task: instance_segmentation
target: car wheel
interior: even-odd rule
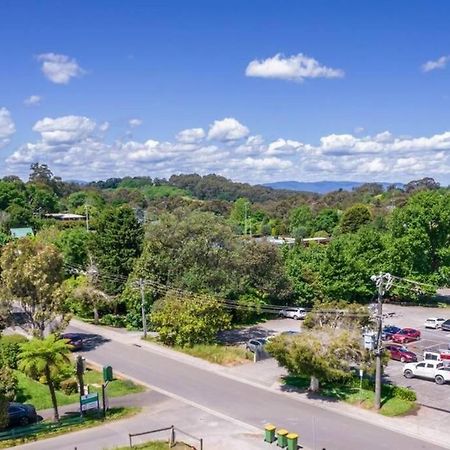
[[[293,318],[294,320],[298,320],[298,316],[296,315],[294,315]]]
[[[405,363],[405,361],[406,361],[404,357],[401,357],[400,360],[401,363]]]
[[[441,385],[443,385],[445,382],[445,380],[442,375],[437,375],[435,378],[435,380],[436,384]]]
[[[413,378],[414,374],[413,373],[410,369],[408,369],[403,372],[405,373],[403,373],[405,378],[409,378],[407,379]]]
[[[29,424],[29,420],[28,418],[24,416],[25,417],[21,417],[19,421],[19,425],[21,426],[25,426]]]

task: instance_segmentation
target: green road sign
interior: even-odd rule
[[[81,410],[84,411],[92,409],[98,409],[99,407],[99,398],[98,393],[91,393],[93,394],[89,394],[81,396],[80,397],[80,402]]]

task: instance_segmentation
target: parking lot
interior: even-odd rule
[[[440,330],[425,329],[424,324],[425,320],[430,317],[437,317],[450,318],[450,309],[413,307],[403,307],[390,305],[386,305],[383,309],[387,312],[393,312],[395,316],[385,320],[385,325],[395,325],[401,327],[411,327],[420,330],[421,334],[421,340],[405,345],[409,350],[417,354],[419,360],[422,359],[423,351],[436,351],[440,349],[447,349],[450,341],[450,333]],[[414,378],[412,379],[406,379],[403,375],[403,364],[397,361],[390,360],[385,372],[386,378],[394,384],[411,388],[417,393],[418,401],[424,408],[428,408],[443,412],[450,413],[450,384],[440,386],[432,381]]]
[[[409,350],[417,354],[419,360],[421,359],[424,351],[436,351],[440,349],[447,349],[450,341],[450,333],[439,330],[424,329],[424,321],[430,317],[439,317],[450,318],[450,309],[414,307],[405,307],[390,305],[384,305],[384,312],[393,314],[393,316],[384,320],[384,325],[394,325],[400,327],[409,327],[419,329],[421,333],[421,340],[406,345]],[[390,360],[385,372],[385,380],[401,386],[410,387],[416,391],[419,403],[425,408],[433,409],[445,413],[450,412],[450,384],[439,386],[432,381],[420,379],[406,379],[403,375],[403,364],[397,361]],[[301,331],[302,320],[284,319],[274,319],[239,330],[229,330],[226,341],[243,345],[250,339],[258,337],[265,337],[285,331]],[[271,372],[271,380],[276,381],[275,363],[265,362],[263,367],[267,366],[267,370]],[[235,370],[251,371],[249,367]]]

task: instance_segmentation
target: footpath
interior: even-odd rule
[[[187,443],[199,449],[199,443],[193,437],[203,438],[203,449],[208,450],[224,450],[229,449],[258,450],[267,449],[268,445],[263,443],[261,431],[250,427],[241,427],[185,403],[158,393],[154,391],[150,391],[144,394],[137,394],[144,397],[146,405],[142,408],[142,412],[132,417],[110,422],[106,424],[22,445],[15,448],[31,450],[111,450],[117,447],[129,447],[129,433],[137,433],[174,426],[188,433],[191,437],[176,431],[176,439]],[[153,440],[167,441],[169,437],[169,430],[157,433],[133,438],[133,445]],[[116,399],[118,404],[122,405],[120,399]]]

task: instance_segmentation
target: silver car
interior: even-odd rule
[[[297,320],[303,319],[306,317],[307,311],[303,308],[285,308],[280,311],[279,316],[282,317],[287,318],[291,318]]]

